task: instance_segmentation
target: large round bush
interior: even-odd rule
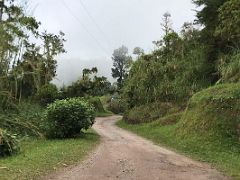
[[[14,154],[19,151],[20,148],[19,147],[18,141],[16,135],[10,133],[5,130],[1,129],[0,130],[0,157],[8,156]]]
[[[47,134],[48,138],[70,138],[75,136],[79,134],[83,128],[84,129],[86,130],[89,128],[94,124],[95,115],[95,111],[94,107],[85,101],[81,99],[77,98],[71,98],[73,99],[58,100],[51,104],[47,107],[46,116],[48,123],[48,127]]]

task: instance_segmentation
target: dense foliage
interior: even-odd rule
[[[101,101],[100,98],[96,97],[89,97],[84,99],[88,101],[88,103],[89,103],[94,107],[96,112],[104,112],[105,110]]]
[[[0,156],[9,155],[16,150],[17,150],[16,139],[25,136],[43,137],[45,130],[45,123],[43,119],[43,109],[38,104],[46,104],[52,102],[55,98],[58,91],[55,86],[54,88],[50,83],[56,75],[57,62],[56,57],[60,54],[65,52],[64,45],[64,33],[55,34],[49,33],[46,31],[42,32],[40,27],[41,23],[36,20],[33,16],[28,14],[29,8],[27,1],[5,0],[0,2],[0,128],[5,130],[1,132],[1,152]],[[36,102],[32,101],[36,98]]]
[[[209,136],[221,138],[227,138],[234,139],[238,141],[240,136],[240,89],[240,84],[225,84],[211,87],[196,94],[192,97],[184,114],[178,126],[179,130],[178,129],[179,134],[187,135],[192,134],[199,134],[202,136]]]
[[[123,114],[128,109],[127,104],[125,100],[119,97],[114,97],[116,98],[111,98],[111,100],[109,101],[107,109],[116,114]]]
[[[112,58],[113,62],[112,74],[113,78],[116,78],[117,80],[118,86],[120,89],[123,85],[123,83],[127,77],[130,66],[131,66],[132,60],[131,56],[128,55],[128,48],[124,46],[123,46],[119,48],[115,50],[114,50]]]
[[[165,36],[163,40],[158,42],[162,44],[159,48],[150,54],[141,56],[133,65],[130,71],[128,79],[123,90],[126,98],[127,98],[130,107],[138,106],[144,103],[150,103],[155,101],[181,103],[185,102],[196,92],[210,85],[209,70],[210,66],[206,60],[206,54],[205,56],[206,49],[203,45],[198,43],[197,40],[199,36],[199,31],[190,24],[185,24],[180,35],[172,31],[171,33]]]
[[[11,155],[17,153],[19,150],[19,146],[18,141],[15,134],[12,134],[6,130],[0,129],[0,157]]]
[[[58,100],[51,104],[47,107],[46,116],[48,123],[48,129],[47,136],[50,138],[69,138],[73,137],[77,135],[84,129],[86,130],[93,125],[95,117],[95,111],[93,106],[79,98],[71,98],[73,99]]]
[[[219,61],[219,65],[220,77],[221,77],[219,81],[224,83],[228,82],[233,83],[239,83],[240,81],[240,52],[239,50],[233,53],[233,54],[222,56],[220,60]]]
[[[71,85],[67,87],[63,87],[61,91],[62,91],[62,96],[63,98],[70,97],[76,97],[95,96],[101,96],[109,93],[113,90],[114,91],[113,87],[112,87],[110,82],[108,81],[106,77],[102,76],[100,77],[95,74],[98,72],[98,69],[95,67],[91,69],[83,69],[82,76],[82,77]]]
[[[44,113],[43,115],[44,109],[39,104],[25,101],[27,102],[22,102],[17,106],[15,110],[8,111],[0,114],[0,127],[4,129],[6,129],[16,134],[20,137],[27,136],[39,137],[43,137],[45,130],[45,121],[43,117]]]
[[[52,103],[53,102],[59,97],[58,90],[56,86],[57,85],[51,84],[47,84],[43,86],[38,90],[38,91],[36,95],[36,98],[39,103],[45,106],[48,104]]]
[[[194,0],[194,4],[201,7],[197,14],[197,18],[195,23],[184,23],[182,30],[178,33],[173,30],[171,26],[171,15],[168,13],[164,13],[162,27],[164,35],[160,40],[154,42],[156,46],[155,50],[148,54],[140,53],[136,60],[133,64],[128,76],[121,91],[122,95],[130,109],[135,109],[142,105],[156,102],[171,103],[177,105],[186,105],[189,99],[196,93],[210,86],[221,83],[238,83],[240,79],[239,71],[240,67],[239,64],[240,60],[239,53],[239,7],[239,1],[235,0],[219,0],[215,1],[201,0]],[[196,23],[203,25],[202,29],[197,28]]]
[[[16,101],[20,102],[23,98],[27,98],[33,95],[40,90],[41,87],[49,83],[56,75],[56,69],[57,63],[56,56],[65,52],[64,45],[65,40],[64,37],[64,33],[61,32],[57,35],[46,32],[40,32],[40,23],[33,17],[27,14],[27,6],[23,3],[12,0],[6,0],[1,2],[0,37],[0,109],[7,109],[13,105]]]
[[[169,114],[177,113],[180,109],[172,104],[170,103],[161,103],[155,102],[157,103],[153,103],[132,108],[132,109],[125,113],[124,120],[129,123],[132,124],[145,123],[150,122],[163,117]]]

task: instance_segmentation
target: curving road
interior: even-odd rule
[[[93,128],[102,136],[102,143],[98,146],[97,150],[93,153],[83,162],[78,166],[66,169],[52,175],[45,179],[62,180],[116,180],[114,179],[123,180],[201,180],[222,180],[229,179],[208,165],[195,161],[156,145],[151,142],[129,132],[116,127],[115,124],[120,117],[118,116],[111,116],[113,117],[97,118]]]

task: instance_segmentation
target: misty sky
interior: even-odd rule
[[[194,4],[191,3],[191,0],[32,0],[31,5],[34,9],[34,16],[42,22],[42,28],[47,30],[52,33],[58,33],[61,29],[66,35],[67,41],[65,45],[67,53],[58,57],[58,77],[55,81],[58,85],[67,84],[81,76],[81,69],[88,67],[98,67],[100,75],[111,77],[111,68],[112,64],[111,55],[113,50],[123,45],[128,46],[130,54],[135,46],[140,46],[147,52],[151,51],[154,47],[152,41],[160,39],[163,33],[161,27],[162,16],[167,10],[172,16],[173,28],[177,31],[179,31],[184,22],[189,22],[195,20]]]

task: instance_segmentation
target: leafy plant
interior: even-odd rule
[[[91,98],[86,98],[87,101],[95,108],[96,112],[105,112],[105,110],[101,101],[100,98],[96,97],[89,97]]]
[[[226,55],[221,57],[219,61],[219,71],[221,76],[221,80],[220,78],[219,82],[228,83],[236,83],[240,82],[240,50],[239,50],[230,55]]]
[[[50,138],[70,138],[75,136],[79,134],[83,128],[84,129],[86,130],[89,128],[94,124],[95,115],[95,111],[94,107],[87,102],[81,99],[77,98],[71,98],[73,99],[58,100],[51,104],[47,107],[46,116],[46,118],[48,122],[47,133],[47,137]]]
[[[39,104],[45,105],[49,104],[55,101],[58,96],[58,90],[56,86],[57,85],[52,84],[49,84],[42,86],[39,91],[38,91],[36,95],[36,99],[41,103]]]
[[[111,99],[111,100],[107,108],[108,108],[108,110],[116,114],[123,114],[127,109],[128,108],[126,102],[125,103],[124,99],[117,98],[115,99]]]
[[[43,137],[44,135],[45,128],[46,124],[45,120],[43,117],[44,113],[44,108],[38,104],[36,103],[26,101],[22,101],[17,107],[17,110],[11,110],[5,111],[2,113],[0,113],[0,125],[3,129],[10,130],[15,133],[22,137],[23,136]]]
[[[12,134],[10,133],[6,130],[0,129],[0,157],[8,156],[16,153],[20,150],[16,134]]]

